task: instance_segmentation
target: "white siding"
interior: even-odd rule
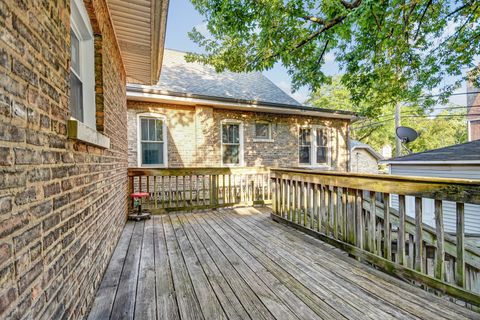
[[[390,164],[390,173],[394,175],[415,176],[454,178],[480,179],[480,165],[408,165]],[[480,205],[465,204],[465,232],[468,234],[480,234]],[[449,233],[455,233],[456,229],[456,218],[455,203],[447,201],[443,201],[444,215],[444,219],[445,231]],[[433,199],[423,199],[423,219],[425,223],[434,226]],[[414,217],[414,197],[406,197],[406,207],[407,215]],[[395,195],[391,195],[391,207],[398,209],[398,197]]]

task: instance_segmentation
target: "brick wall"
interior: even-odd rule
[[[129,167],[137,167],[137,115],[141,113],[157,113],[165,116],[167,120],[168,138],[168,157],[169,167],[196,166],[221,166],[220,135],[221,121],[225,119],[242,120],[244,130],[244,160],[246,166],[285,166],[294,167],[298,166],[298,127],[306,125],[322,125],[332,128],[332,169],[346,171],[347,165],[347,150],[346,146],[347,134],[347,122],[343,120],[312,117],[225,110],[202,106],[194,107],[132,101],[128,101]],[[265,120],[272,123],[272,134],[273,142],[254,142],[254,129],[255,121]]]
[[[111,139],[111,149],[104,150],[67,139],[67,121],[69,117],[70,1],[7,1],[0,1],[0,318],[58,319],[62,318],[75,319],[85,315],[125,222],[126,210],[127,124],[125,90],[125,75],[104,0],[85,0],[95,34],[96,58],[97,128]]]
[[[357,148],[352,151],[351,156],[351,172],[372,173],[378,173],[378,163],[376,158],[371,155],[371,153],[364,149]]]

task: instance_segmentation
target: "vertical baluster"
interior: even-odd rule
[[[455,276],[456,280],[456,284],[460,287],[465,287],[465,272],[464,253],[465,249],[464,248],[464,223],[465,225],[464,216],[464,203],[456,202],[456,239],[457,241],[456,246],[457,250],[456,265]]]
[[[284,177],[280,178],[278,182],[279,191],[278,195],[279,197],[279,215],[283,217],[284,217],[284,213],[283,192],[283,178]]]
[[[405,255],[405,201],[405,196],[403,195],[398,195],[399,207],[399,223],[397,241],[397,245],[398,263],[405,266],[407,261],[406,262]]]
[[[315,184],[316,202],[316,209],[317,227],[317,231],[320,232],[321,232],[322,221],[321,220],[321,185],[317,184]]]
[[[154,195],[154,206],[156,210],[157,208],[157,176],[153,176]]]
[[[192,208],[193,204],[193,190],[194,186],[193,181],[193,176],[194,175],[190,174],[189,179],[189,199],[190,205]]]
[[[376,253],[378,256],[382,256],[382,252],[381,247],[382,239],[381,235],[382,231],[382,226],[380,220],[377,224],[376,231]]]
[[[288,215],[288,209],[287,196],[287,192],[286,179],[282,179],[282,209],[284,218],[286,219]]]
[[[326,195],[325,186],[323,185],[319,185],[320,191],[320,214],[319,221],[320,219],[319,226],[319,232],[321,232],[322,231],[321,229],[323,225],[323,231],[326,234],[327,232],[327,228],[326,226],[327,224],[325,220],[327,210],[326,203]]]
[[[161,187],[160,185],[161,190],[160,193],[161,191],[161,196],[162,208],[165,208],[165,187],[164,176],[161,176]]]
[[[435,262],[435,276],[437,279],[444,280],[445,268],[444,230],[443,217],[442,200],[435,200],[435,211],[436,233],[436,241],[437,245],[435,255],[436,253]]]
[[[353,189],[348,189],[348,209],[347,213],[349,222],[347,231],[348,235],[348,242],[353,245],[355,245],[356,241],[356,223],[357,225],[356,216],[356,203],[355,190]]]
[[[265,203],[265,174],[262,173],[261,176],[261,197],[262,203]]]
[[[301,223],[301,182],[297,180],[296,183],[296,220],[295,222],[299,224]]]
[[[384,206],[384,258],[391,260],[391,231],[389,206],[390,196],[387,192],[383,194]]]
[[[422,216],[423,216],[422,211],[422,197],[415,197],[415,222],[416,226],[415,237],[415,269],[420,272],[423,272],[423,265],[422,261],[423,255],[423,230],[422,225],[423,221]]]
[[[243,179],[243,175],[241,175],[239,176],[240,188],[240,202],[243,203],[244,203],[244,196]],[[275,187],[276,187],[275,192],[276,198],[275,196],[276,201],[278,201],[277,188],[278,188],[277,181],[278,177],[276,180],[275,178]],[[276,210],[278,210],[278,206],[276,204]]]
[[[375,231],[376,225],[376,192],[372,191],[370,193],[370,211],[368,227],[369,235],[369,248],[370,252],[375,253],[376,251],[375,245],[376,245],[375,237],[376,235],[376,229]]]
[[[142,192],[143,188],[142,187],[142,176],[139,176],[139,192]]]
[[[342,226],[343,242],[347,242],[348,239],[347,234],[347,227],[349,220],[347,216],[348,212],[348,189],[343,187],[342,192],[342,207],[343,211],[342,216],[343,217],[342,222]]]
[[[267,176],[267,196],[268,200],[271,200],[272,195],[271,194],[271,186],[270,171],[268,171]]]
[[[302,202],[303,200],[303,226],[307,227],[308,213],[308,182],[304,182],[306,183],[302,183],[303,197]]]
[[[310,229],[314,230],[315,228],[315,221],[314,198],[314,189],[315,185],[314,183],[310,183],[309,185],[308,192],[308,209],[310,212],[310,225],[309,223]]]
[[[291,180],[292,194],[292,219],[291,221],[295,222],[296,220],[296,208],[297,204],[296,195],[296,182],[295,180]]]
[[[408,237],[408,259],[407,257],[408,263],[408,267],[414,269],[415,265],[414,260],[415,262],[415,255],[414,250],[415,244],[414,246],[415,240],[413,234],[407,233]]]
[[[333,187],[332,193],[333,217],[333,235],[335,239],[338,239],[338,230],[339,210],[339,204],[342,202],[338,200],[339,194],[339,192],[337,187]]]
[[[286,198],[287,212],[287,220],[291,221],[292,213],[291,197],[291,193],[290,180],[286,180],[286,194],[287,200]]]
[[[226,179],[225,175],[222,175],[222,203],[225,204],[227,203],[226,198]]]
[[[364,247],[364,238],[365,224],[363,210],[363,194],[362,190],[356,190],[356,210],[357,231],[356,246],[363,250]]]
[[[207,205],[206,200],[206,185],[205,181],[206,177],[205,175],[202,175],[202,198],[203,206],[206,206]]]
[[[316,221],[314,220],[316,219],[318,220],[318,201],[317,196],[318,198],[317,191],[317,184],[315,183],[313,183],[312,188],[312,229],[315,231],[318,225],[318,221]]]

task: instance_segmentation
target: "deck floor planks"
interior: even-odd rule
[[[273,240],[278,237],[288,239],[290,243],[301,243],[304,250],[296,252],[303,259],[313,264],[325,264],[329,265],[329,271],[339,278],[345,278],[353,282],[363,288],[364,290],[373,292],[378,298],[383,300],[388,297],[396,297],[398,300],[385,301],[414,312],[416,316],[422,315],[427,318],[431,317],[440,318],[456,318],[459,314],[467,317],[473,315],[467,309],[451,304],[454,310],[447,309],[443,307],[446,301],[442,299],[385,274],[349,258],[343,254],[339,254],[339,249],[334,248],[320,241],[291,228],[275,223],[265,216],[257,215],[253,215],[253,222],[248,219],[244,222],[250,225],[254,228],[264,228],[269,231]],[[419,299],[420,296],[426,299]],[[333,265],[331,261],[336,262]],[[317,250],[320,248],[324,250]]]
[[[154,226],[153,224],[154,232],[154,245],[155,267],[156,304],[158,319],[164,319],[175,320],[180,319],[172,273],[170,262],[167,252],[167,246],[165,237],[164,226],[161,217],[153,217]]]
[[[189,225],[207,250],[213,261],[217,264],[218,268],[222,273],[229,284],[231,288],[235,290],[235,294],[249,314],[252,319],[275,319],[272,315],[260,300],[255,292],[248,285],[230,262],[216,246],[214,242],[208,236],[205,231],[197,226],[195,219],[191,216],[188,220]]]
[[[276,269],[284,269],[284,273],[280,271],[277,275],[280,281],[288,277],[293,277],[299,280],[309,290],[310,296],[314,296],[323,297],[333,311],[348,317],[354,317],[360,319],[377,319],[381,316],[382,320],[393,316],[374,307],[381,307],[379,303],[373,299],[369,302],[373,305],[368,305],[366,302],[362,301],[362,297],[356,288],[348,287],[344,287],[328,278],[324,273],[316,272],[308,265],[292,256],[288,251],[279,249],[266,239],[259,238],[250,234],[248,228],[242,229],[235,228],[235,220],[218,216],[220,218],[230,222],[221,225],[226,228],[231,228],[231,234],[237,238],[241,235],[245,240],[238,239],[239,243],[243,243],[249,252],[257,252],[256,258],[260,261],[264,261],[268,259],[275,261],[278,265]],[[399,313],[392,314],[398,318],[409,318]],[[262,241],[269,244],[269,246],[263,245]],[[268,257],[262,260],[262,254]],[[279,246],[284,245],[279,242]]]
[[[204,270],[206,275],[222,306],[226,314],[229,319],[249,319],[250,317],[241,302],[237,297],[220,270],[217,266],[200,240],[191,228],[187,220],[183,215],[179,215],[178,218],[191,244],[195,251],[196,255]],[[237,294],[239,294],[236,287]]]
[[[179,246],[172,226],[169,222],[169,216],[162,216],[162,222],[164,226],[168,254],[171,265],[171,267],[177,302],[181,319],[204,319],[203,314],[194,290],[193,285]]]
[[[216,296],[215,292],[211,286],[197,257],[177,217],[171,214],[170,218],[170,222],[173,228],[188,271],[193,286],[203,314],[206,319],[211,319],[215,318],[220,320],[227,319],[225,314]]]
[[[144,222],[140,222],[135,224],[131,241],[130,242],[127,253],[116,294],[111,316],[112,319],[133,319],[136,299],[136,293],[138,277],[138,272],[141,255],[141,249],[144,231]]]
[[[134,223],[128,223],[125,227],[121,235],[116,248],[115,249],[96,295],[96,297],[87,320],[108,319],[110,316],[113,306],[115,300],[116,292],[126,257],[126,253],[132,237],[134,227]]]
[[[192,213],[180,213],[153,217],[145,222],[128,222],[116,248],[101,283],[88,319],[282,319],[395,318],[451,319],[480,318],[479,315],[367,266],[324,243],[289,227],[273,222],[269,217],[269,209],[241,208]]]

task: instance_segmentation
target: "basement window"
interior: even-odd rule
[[[272,128],[271,123],[267,122],[256,122],[255,124],[254,141],[257,142],[271,142],[273,141],[272,136]]]

